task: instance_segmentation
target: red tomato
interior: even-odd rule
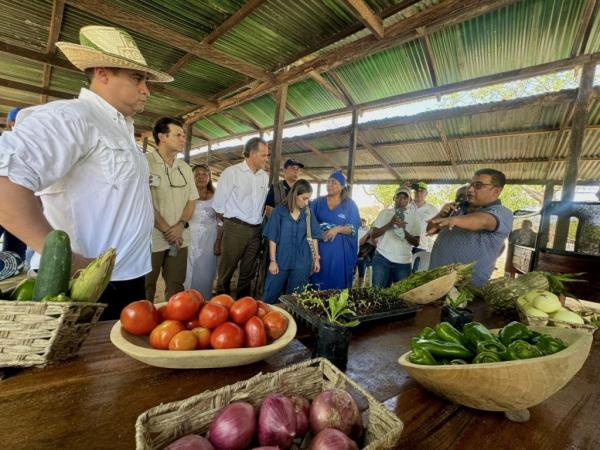
[[[169,350],[180,351],[184,351],[195,350],[198,344],[198,340],[196,334],[189,330],[184,330],[177,333],[170,341],[168,347]]]
[[[210,303],[205,306],[202,309],[199,316],[199,322],[200,326],[206,328],[213,329],[226,322],[228,318],[228,312],[226,308],[221,304],[215,303]]]
[[[161,323],[151,332],[149,341],[151,346],[156,349],[165,350],[169,349],[169,344],[172,338],[178,333],[185,330],[185,326],[181,322],[174,320],[166,320]]]
[[[262,320],[259,317],[255,316],[248,320],[245,324],[244,328],[245,334],[245,347],[258,347],[266,345],[267,341],[266,332],[264,324]]]
[[[282,336],[285,332],[287,328],[288,324],[287,318],[283,314],[278,311],[270,311],[263,319],[263,320],[268,337],[273,340],[277,339]]]
[[[232,297],[226,294],[221,294],[216,296],[215,296],[208,302],[211,303],[218,303],[224,306],[228,311],[234,303],[235,301]]]
[[[187,291],[183,291],[173,295],[168,302],[166,312],[170,319],[183,321],[194,320],[196,317],[202,305],[202,301],[198,299],[195,295]]]
[[[120,318],[121,325],[124,330],[136,336],[148,335],[156,326],[160,320],[160,316],[153,303],[147,300],[139,300],[128,305],[121,311]]]
[[[211,346],[216,349],[222,349],[239,348],[243,347],[244,341],[244,331],[237,325],[232,322],[225,322],[214,330],[212,332],[210,338]]]
[[[184,291],[189,293],[195,298],[202,304],[206,303],[202,293],[195,289],[187,289],[189,290]]]
[[[158,310],[159,317],[159,321],[162,322],[169,319],[167,316],[167,305],[162,305]]]
[[[211,332],[208,328],[198,327],[191,330],[197,337],[198,342],[197,349],[206,349],[210,348],[210,340]]]
[[[231,318],[235,323],[239,325],[243,325],[252,317],[256,315],[258,307],[257,302],[251,297],[245,297],[241,299],[236,301],[231,307],[229,313]]]
[[[271,309],[268,304],[265,303],[261,301],[257,301],[257,305],[258,307],[256,315],[260,318],[264,318],[265,315],[271,311]]]
[[[197,318],[196,320],[186,321],[185,325],[188,330],[191,330],[197,327],[200,327],[199,321]]]

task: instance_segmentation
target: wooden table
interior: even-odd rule
[[[244,367],[207,370],[176,370],[151,367],[129,358],[113,347],[108,338],[111,322],[96,327],[75,360],[48,368],[19,370],[0,383],[0,432],[2,449],[134,449],[134,426],[137,416],[147,409],[161,403],[183,399],[208,389],[214,389],[252,376],[261,371],[268,372],[310,358],[311,351],[296,339],[281,353],[265,361]],[[382,324],[356,332],[351,344],[347,374],[367,389],[401,418],[405,426],[400,448],[413,449],[591,449],[600,448],[600,390],[598,382],[600,371],[600,343],[595,341],[588,361],[572,381],[558,393],[538,406],[531,408],[531,420],[525,424],[507,421],[502,414],[474,410],[456,405],[436,397],[419,386],[397,364],[398,356],[408,350],[409,341],[422,327],[439,322],[439,308],[427,306],[415,319]],[[502,319],[492,315],[482,304],[476,308],[476,318],[491,326],[501,325]]]

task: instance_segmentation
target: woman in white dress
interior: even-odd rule
[[[212,298],[212,287],[216,272],[216,259],[214,247],[217,236],[217,217],[212,205],[215,188],[212,183],[210,168],[205,164],[200,164],[193,167],[194,179],[199,195],[190,223],[191,244],[188,251],[188,257],[186,279],[184,285],[186,289],[192,288],[201,292],[206,300]]]

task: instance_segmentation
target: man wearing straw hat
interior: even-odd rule
[[[153,210],[149,187],[149,172],[146,160],[135,141],[132,116],[143,111],[149,92],[147,82],[170,82],[173,77],[150,68],[130,35],[123,30],[104,26],[87,26],[80,29],[80,45],[61,41],[56,44],[74,66],[87,73],[90,89],[82,88],[77,99],[53,102],[21,110],[14,131],[0,136],[0,224],[25,242],[39,254],[42,250],[45,237],[53,229],[63,229],[69,234],[73,251],[72,271],[82,268],[109,247],[117,248],[117,259],[111,282],[101,300],[109,303],[103,319],[118,318],[121,308],[131,301],[144,298],[144,275],[150,271],[150,246],[153,223]],[[35,197],[41,198],[42,208]]]

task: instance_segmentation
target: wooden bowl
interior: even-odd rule
[[[456,282],[457,278],[457,272],[453,270],[450,274],[440,277],[425,284],[409,291],[400,296],[401,299],[412,303],[423,305],[430,303],[448,294]]]
[[[590,333],[575,329],[548,327],[529,327],[533,330],[560,338],[568,344],[567,348],[555,354],[531,359],[493,363],[461,365],[430,366],[413,364],[408,359],[409,352],[402,355],[398,362],[415,380],[431,391],[456,403],[476,409],[492,411],[519,411],[541,403],[565,386],[582,367],[590,351],[593,337]]]
[[[285,333],[280,338],[265,346],[253,348],[196,350],[190,351],[174,351],[153,349],[149,344],[147,336],[135,336],[123,330],[119,321],[115,323],[110,334],[111,341],[117,348],[131,357],[149,365],[160,367],[184,369],[230,367],[250,364],[268,358],[288,345],[296,335],[297,326],[292,316],[284,310],[270,304],[271,309],[281,312],[288,320],[288,327]],[[157,308],[163,305],[158,303]]]

